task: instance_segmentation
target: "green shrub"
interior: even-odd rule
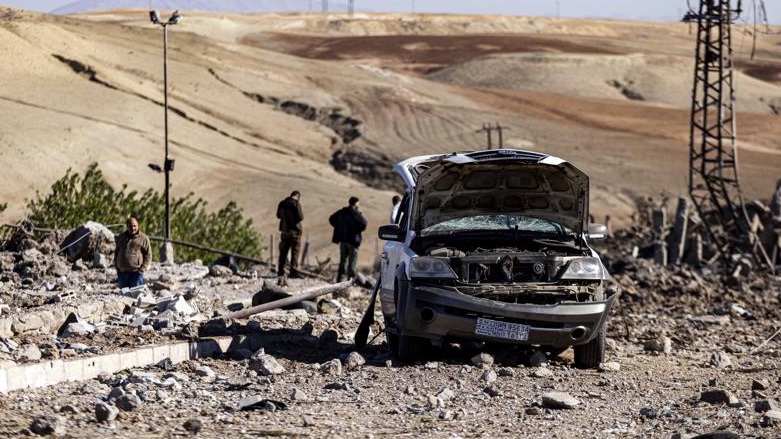
[[[50,194],[44,195],[36,192],[35,198],[27,202],[28,218],[38,227],[57,229],[73,228],[90,220],[107,225],[120,225],[124,228],[124,221],[131,214],[138,216],[141,230],[150,235],[162,237],[164,233],[165,209],[165,199],[163,195],[150,189],[141,194],[136,191],[128,191],[125,184],[119,191],[112,188],[106,181],[96,163],[91,165],[82,177],[68,169],[66,175],[52,185]],[[170,199],[171,239],[193,243],[258,259],[262,258],[261,235],[255,228],[251,219],[244,219],[242,210],[233,200],[216,212],[207,212],[207,202],[191,193],[184,197]],[[175,244],[176,261],[188,261],[198,258],[209,264],[220,255]]]

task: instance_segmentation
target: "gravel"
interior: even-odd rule
[[[243,437],[401,437],[676,438],[713,437],[769,438],[781,436],[778,317],[781,278],[765,273],[753,273],[738,281],[724,281],[713,267],[661,267],[648,260],[631,257],[631,237],[617,237],[601,250],[621,295],[609,321],[607,360],[596,370],[575,369],[571,349],[549,359],[539,352],[497,346],[449,345],[433,352],[430,359],[414,364],[403,364],[389,355],[379,323],[374,323],[367,347],[356,352],[352,340],[371,291],[355,286],[340,294],[324,296],[315,315],[301,309],[275,310],[232,322],[231,328],[259,340],[258,350],[238,349],[221,355],[176,363],[165,360],[147,367],[101,375],[95,379],[0,394],[0,437],[43,435],[78,438],[107,436],[132,438],[195,436],[206,438]],[[19,247],[0,253],[0,298],[15,318],[55,307],[68,308],[70,300],[109,300],[118,296],[110,267],[52,271],[48,267],[73,266],[48,245],[38,244],[39,256]],[[96,332],[59,337],[50,331],[31,329],[0,340],[0,358],[6,365],[94,355],[181,340],[186,332],[129,325],[99,326]],[[192,276],[210,271],[191,264],[157,269],[171,291],[188,291],[189,301],[204,319],[248,305],[270,275],[261,265],[232,274]],[[326,283],[313,278],[288,280],[291,293]]]

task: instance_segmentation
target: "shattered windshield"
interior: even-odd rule
[[[541,233],[563,235],[569,234],[573,231],[558,223],[547,220],[523,215],[511,214],[482,214],[449,219],[422,229],[420,235],[426,236],[464,232],[489,231],[513,231],[533,233]]]

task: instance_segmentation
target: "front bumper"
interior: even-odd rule
[[[449,289],[426,286],[411,288],[407,293],[400,296],[396,311],[396,329],[400,335],[426,338],[439,345],[445,338],[547,346],[562,348],[586,343],[594,338],[605,323],[617,295],[613,295],[603,301],[587,302],[564,302],[553,305],[514,304],[469,296]],[[529,326],[528,339],[523,341],[475,334],[476,322],[479,317],[499,321],[515,323]]]

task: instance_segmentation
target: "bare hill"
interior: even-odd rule
[[[504,145],[544,151],[569,159],[592,176],[592,211],[598,219],[608,214],[627,225],[636,197],[685,194],[687,188],[689,115],[694,38],[687,25],[532,19],[520,17],[404,15],[248,14],[191,13],[180,24],[169,28],[170,149],[177,166],[172,176],[172,196],[193,192],[217,208],[234,199],[268,236],[275,231],[274,208],[294,188],[302,191],[306,226],[316,258],[336,257],[326,218],[352,195],[360,196],[370,223],[363,258],[369,264],[379,246],[373,231],[386,219],[395,182],[388,174],[394,161],[415,154],[485,148],[487,138],[478,130],[485,122],[505,126]],[[143,190],[150,187],[162,190],[163,178],[146,167],[163,159],[162,31],[149,23],[145,10],[119,11],[65,17],[35,14],[2,7],[0,11],[0,73],[4,79],[0,85],[0,158],[5,165],[0,177],[0,200],[9,203],[3,222],[18,221],[24,214],[24,200],[47,188],[69,168],[81,171],[96,161],[112,184]],[[750,60],[750,37],[736,37],[741,182],[747,198],[767,198],[781,173],[778,114],[781,97],[781,36],[758,36],[756,56]]]

